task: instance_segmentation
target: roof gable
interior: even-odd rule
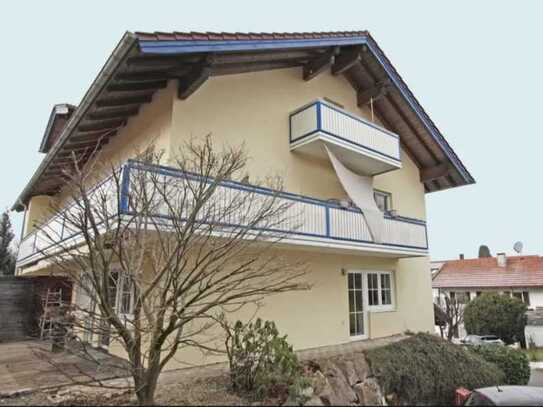
[[[345,75],[358,95],[359,104],[367,103],[372,97],[376,114],[386,127],[400,136],[402,145],[420,169],[422,182],[428,192],[474,183],[472,177],[369,33],[365,31],[350,32],[292,33],[127,33],[117,46],[64,129],[14,206],[15,209],[23,209],[19,202],[27,202],[30,196],[38,194],[54,194],[62,185],[60,171],[70,162],[66,159],[74,153],[83,163],[96,148],[106,144],[131,117],[137,114],[140,106],[151,101],[155,91],[166,86],[168,80],[178,79],[180,98],[187,98],[212,76],[255,71],[295,67],[302,67],[303,79],[309,80],[324,69],[331,69],[335,75]]]

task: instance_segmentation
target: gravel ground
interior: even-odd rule
[[[159,385],[156,394],[156,404],[161,405],[244,405],[251,404],[231,392],[229,388],[229,377],[222,373],[220,376],[199,378],[187,378],[181,383],[171,383]],[[98,405],[137,405],[134,395],[130,394],[114,394],[111,390],[103,389],[86,388],[84,392],[76,391],[65,394],[64,388],[59,391],[41,392],[0,399],[0,406],[7,405],[23,406],[36,405],[56,406],[69,405],[89,406]]]

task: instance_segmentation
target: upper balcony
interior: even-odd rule
[[[262,197],[277,194],[277,199],[288,204],[286,216],[289,220],[270,232],[280,232],[285,235],[280,244],[303,249],[311,248],[344,253],[398,257],[421,256],[427,255],[428,250],[426,225],[424,221],[405,217],[384,215],[383,238],[381,243],[372,242],[371,233],[361,211],[355,208],[345,208],[335,203],[285,192],[278,192],[266,188],[253,186],[232,181],[222,182],[216,193],[218,200],[230,196],[234,193],[251,194]],[[66,249],[67,245],[81,244],[82,240],[80,233],[69,228],[64,224],[63,217],[58,215],[51,218],[45,226],[27,235],[21,242],[17,260],[17,267],[28,266],[53,254],[60,249]],[[178,185],[175,180],[186,175],[174,168],[146,165],[134,161],[130,161],[123,166],[123,187],[118,197],[116,193],[112,193],[110,205],[112,215],[119,213],[129,216],[131,213],[127,203],[133,199],[131,193],[131,178],[145,172],[160,176],[165,185]],[[107,179],[95,188],[109,188]],[[153,216],[162,219],[166,217],[164,213],[160,212]],[[238,225],[235,215],[229,226]],[[50,235],[55,235],[57,241],[51,241]],[[69,206],[66,211],[76,210]],[[41,229],[48,230],[47,234]]]
[[[371,176],[401,168],[399,136],[375,124],[356,116],[325,101],[317,100],[306,105],[290,114],[290,150],[327,159],[327,155],[323,146],[323,142],[349,168],[358,173]]]

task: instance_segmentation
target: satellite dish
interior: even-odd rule
[[[520,241],[518,241],[514,244],[513,249],[519,254],[523,253],[522,252],[523,247],[523,243]]]

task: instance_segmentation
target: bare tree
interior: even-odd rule
[[[459,333],[459,327],[463,324],[464,320],[464,308],[465,304],[461,300],[455,296],[453,297],[448,293],[443,294],[443,301],[441,307],[442,313],[440,313],[440,317],[444,322],[446,326],[447,332],[447,340],[451,342],[454,337],[458,337]],[[443,337],[443,331],[442,334]]]
[[[159,374],[169,362],[182,356],[185,349],[196,348],[204,352],[222,352],[223,340],[218,321],[224,320],[224,316],[250,304],[258,305],[268,295],[310,288],[303,281],[305,266],[288,258],[276,249],[282,240],[298,226],[301,214],[289,201],[281,198],[282,183],[279,177],[271,177],[247,185],[245,168],[248,159],[243,147],[224,147],[217,152],[209,135],[204,141],[189,141],[170,162],[175,169],[160,166],[162,156],[150,152],[120,167],[95,158],[82,167],[74,160],[73,167],[64,172],[71,206],[52,205],[55,218],[38,226],[39,238],[55,245],[41,244],[41,251],[48,256],[57,271],[64,273],[73,280],[77,299],[69,320],[77,337],[122,348],[127,357],[136,395],[141,404],[153,404]]]

